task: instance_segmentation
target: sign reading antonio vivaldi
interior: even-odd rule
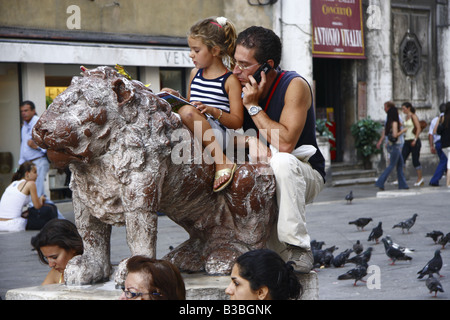
[[[362,0],[311,0],[312,23],[313,33],[313,57],[332,58],[361,59],[365,59],[365,53],[363,27]]]

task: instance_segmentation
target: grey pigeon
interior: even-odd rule
[[[373,218],[367,218],[361,217],[363,218],[359,218],[353,221],[351,221],[347,224],[352,224],[356,225],[357,229],[360,230],[358,229],[364,230],[364,227],[373,220],[371,219]]]
[[[322,249],[322,246],[326,244],[325,243],[324,241],[318,241],[314,239],[310,241],[310,244],[311,250],[318,250]]]
[[[338,276],[338,280],[348,280],[352,279],[356,281],[354,281],[354,286],[356,286],[357,281],[361,281],[366,282],[361,279],[367,275],[367,271],[368,265],[366,264],[362,264],[364,265],[357,265],[355,268],[351,269],[344,274]]]
[[[426,285],[430,292],[430,293],[435,292],[434,298],[435,297],[437,297],[437,292],[444,292],[442,285],[438,279],[434,278],[432,274],[429,274],[429,276],[427,280],[426,281]]]
[[[416,212],[412,217],[406,220],[394,225],[393,228],[400,228],[402,229],[402,233],[404,233],[404,229],[406,229],[409,234],[409,230],[414,226],[416,219],[418,215]]]
[[[425,275],[436,273],[440,276],[439,270],[440,271],[441,270],[443,263],[442,258],[440,253],[440,249],[436,250],[434,256],[421,270],[416,273],[419,274],[418,279],[422,279]]]
[[[372,229],[372,231],[369,236],[368,239],[368,241],[376,241],[376,244],[380,243],[379,242],[379,238],[383,235],[382,222],[379,222],[379,223],[376,227]]]
[[[388,244],[394,248],[395,248],[401,251],[406,254],[407,253],[412,253],[416,250],[415,249],[411,248],[408,248],[404,246],[402,246],[394,242],[393,242],[392,238],[388,235],[384,238],[386,239]]]
[[[360,254],[363,250],[363,246],[360,242],[360,240],[357,240],[355,244],[353,246],[353,250],[357,255]]]
[[[320,268],[329,267],[331,264],[333,257],[333,253],[336,248],[337,250],[337,247],[333,246],[332,247],[324,249],[318,249],[312,250],[314,261],[313,266],[314,264],[314,268]]]
[[[440,231],[433,230],[432,232],[426,234],[426,238],[427,237],[433,238],[432,239],[436,244],[438,240],[438,239],[444,236],[444,234]]]
[[[447,233],[445,236],[440,239],[438,243],[442,245],[442,249],[444,249],[446,244],[448,243],[449,240],[450,242],[450,233]]]
[[[386,238],[383,238],[382,240],[384,244],[386,254],[392,261],[391,265],[394,265],[396,260],[412,260],[412,257],[407,256],[405,253],[398,249],[391,246],[388,242]]]
[[[370,260],[373,248],[372,247],[368,247],[364,252],[360,254],[347,259],[347,262],[353,263],[359,265],[361,265],[368,264],[369,260]]]
[[[350,190],[349,194],[346,195],[345,199],[347,202],[347,204],[351,204],[354,198],[352,190],[351,192]]]
[[[334,257],[333,255],[334,251],[338,249],[338,247],[334,246],[332,246],[332,247],[324,249],[324,265],[325,267],[329,267],[331,264]]]
[[[349,256],[353,251],[352,249],[348,249],[333,257],[332,262],[333,266],[337,268],[342,267],[344,266]]]

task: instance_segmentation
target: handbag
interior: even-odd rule
[[[420,123],[421,131],[423,131],[428,125],[426,121],[422,120],[420,120],[419,123]],[[412,132],[413,132],[414,135],[416,132],[416,128],[415,126]]]
[[[398,137],[394,137],[392,131],[393,130],[391,130],[388,135],[388,137],[387,137],[389,142],[393,144],[396,144],[398,140]]]
[[[57,207],[53,204],[49,203],[45,203],[39,210],[34,207],[28,208],[28,215],[27,220],[26,230],[39,230],[49,221],[53,219],[57,218],[58,214],[57,211]]]

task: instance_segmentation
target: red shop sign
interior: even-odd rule
[[[313,57],[332,58],[361,59],[365,59],[365,52],[363,26],[362,0],[311,0],[312,25],[313,33]]]

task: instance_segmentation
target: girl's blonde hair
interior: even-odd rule
[[[234,24],[226,18],[222,17],[211,17],[199,21],[192,26],[188,35],[188,37],[199,39],[210,49],[216,46],[220,47],[220,56],[225,64],[230,70],[234,69],[235,63],[234,56],[236,45],[237,33]]]

